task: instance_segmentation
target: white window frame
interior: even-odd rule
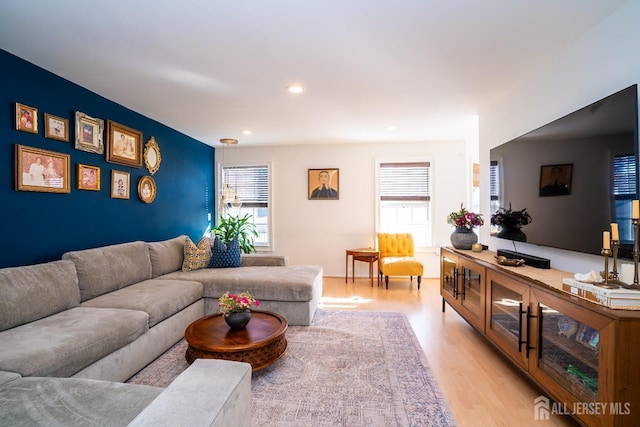
[[[263,243],[257,242],[254,244],[256,252],[272,252],[274,249],[274,236],[273,203],[273,190],[272,186],[273,178],[272,179],[273,171],[272,162],[245,163],[233,165],[226,165],[226,166],[219,162],[217,169],[216,198],[216,225],[217,223],[217,219],[222,213],[220,207],[221,199],[222,195],[221,191],[224,184],[223,174],[225,168],[229,169],[245,167],[267,167],[268,175],[267,189],[268,193],[267,210],[267,243]],[[233,188],[233,182],[230,182],[230,183]]]
[[[416,239],[416,243],[414,249],[417,251],[424,251],[433,246],[434,232],[433,214],[434,204],[433,196],[434,184],[434,164],[433,159],[421,157],[414,157],[410,158],[383,158],[375,160],[375,215],[376,233],[381,232],[385,232],[388,230],[382,230],[381,221],[381,214],[380,210],[381,206],[380,174],[381,164],[390,163],[429,163],[429,199],[426,204],[428,218],[427,223],[427,235],[424,243],[420,244],[420,238]]]

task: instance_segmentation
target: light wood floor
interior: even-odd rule
[[[344,277],[324,277],[323,297],[320,307],[326,309],[384,311],[399,311],[406,314],[434,372],[459,426],[545,426],[578,426],[571,418],[552,415],[549,421],[534,420],[534,399],[543,393],[514,368],[478,333],[448,305],[442,314],[442,300],[439,293],[439,283],[437,279],[423,279],[419,292],[415,278],[411,286],[408,279],[391,279],[388,291],[382,286],[378,288],[375,279],[373,288],[367,278],[356,278],[355,284],[350,281],[346,284]]]

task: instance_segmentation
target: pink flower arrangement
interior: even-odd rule
[[[260,301],[256,299],[248,292],[243,292],[238,294],[234,294],[227,292],[219,298],[219,311],[225,317],[232,313],[242,312],[248,310],[255,305],[256,307],[260,305]]]
[[[461,205],[460,211],[450,213],[447,222],[457,227],[471,229],[474,227],[483,225],[484,221],[481,214],[474,213],[467,210],[463,207],[463,203]]]

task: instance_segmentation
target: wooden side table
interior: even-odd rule
[[[369,264],[369,278],[371,282],[371,286],[373,287],[373,264],[379,260],[379,252],[372,248],[359,248],[357,249],[346,249],[345,274],[345,283],[348,283],[348,264],[349,256],[352,256],[352,282],[355,282],[355,261],[366,262]],[[380,284],[380,279],[379,274],[376,274],[378,287]]]

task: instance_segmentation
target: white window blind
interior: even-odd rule
[[[224,182],[228,183],[233,189],[237,191],[238,197],[244,206],[249,207],[267,207],[269,198],[268,189],[268,183],[269,179],[267,166],[236,166],[234,167],[226,167],[223,169],[224,177]]]
[[[419,163],[380,163],[380,199],[384,201],[430,201],[430,162],[421,162]]]
[[[499,167],[497,161],[490,161],[490,197],[493,202],[499,200]]]
[[[626,155],[622,156],[615,156],[613,162],[613,183],[614,195],[617,199],[634,198],[636,194],[637,179],[636,170],[636,160],[634,155]]]
[[[272,249],[272,243],[271,210],[269,204],[270,202],[269,165],[257,165],[255,166],[243,166],[223,167],[223,182],[228,183],[231,188],[236,192],[241,203],[241,207],[237,215],[241,216],[250,215],[250,221],[254,223],[259,236],[254,242],[256,249],[261,250],[265,250]]]
[[[379,163],[379,228],[381,232],[411,233],[416,247],[425,247],[431,244],[431,233],[430,209],[431,189],[430,162],[388,162],[390,163]]]

